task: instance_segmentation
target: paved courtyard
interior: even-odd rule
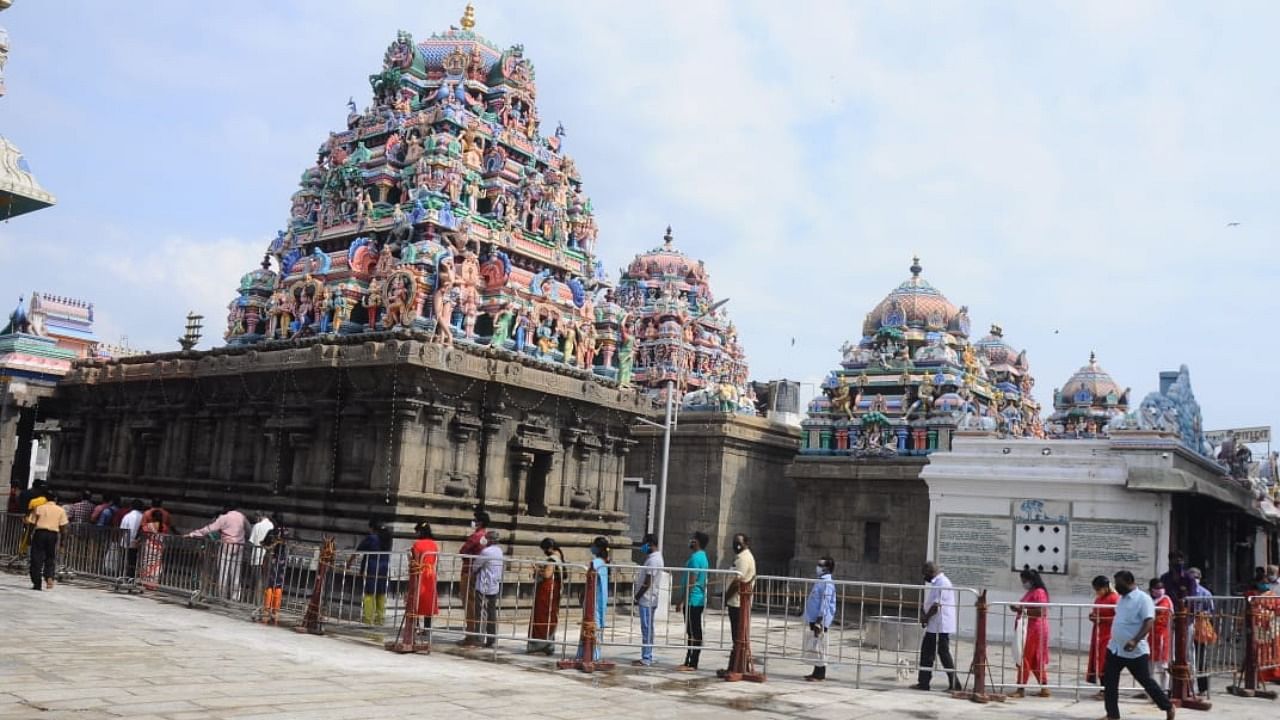
[[[97,586],[61,584],[52,592],[33,593],[23,575],[0,574],[0,612],[6,637],[0,653],[0,718],[170,720],[307,718],[316,720],[378,717],[507,718],[718,718],[722,717],[831,719],[1098,718],[1103,714],[1100,702],[1034,698],[986,706],[905,690],[856,689],[844,681],[815,686],[799,680],[800,665],[779,668],[766,684],[727,684],[705,674],[695,677],[664,670],[636,671],[629,667],[593,676],[551,670],[550,663],[510,662],[506,654],[462,657],[455,651],[400,657],[356,637],[308,637],[280,628],[258,626],[217,611],[192,609],[153,598],[110,593]],[[1235,720],[1275,717],[1277,703],[1216,695],[1212,713],[1184,713],[1185,717],[1229,717]],[[1145,702],[1125,700],[1125,717],[1155,718],[1164,716]]]

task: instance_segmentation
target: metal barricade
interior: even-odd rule
[[[1078,603],[1028,603],[1007,601],[989,603],[988,659],[991,684],[998,688],[1031,691],[1068,691],[1078,698],[1083,693],[1096,693],[1102,690],[1102,671],[1105,664],[1106,648],[1101,646],[1091,657],[1090,649],[1094,638],[1094,618],[1096,613],[1114,612],[1116,606]],[[1154,629],[1148,642],[1156,653],[1161,653],[1159,643],[1163,642],[1163,660],[1154,661],[1152,676],[1168,690],[1174,656],[1173,612],[1157,606],[1155,624],[1165,626],[1165,639],[1158,640]],[[1125,690],[1140,689],[1126,673],[1121,679]],[[1039,618],[1029,617],[1036,612],[1042,613]]]
[[[24,540],[27,530],[23,515],[14,513],[0,514],[0,562],[7,566],[15,566],[25,560],[26,554],[24,544]]]
[[[1188,663],[1196,680],[1198,693],[1203,694],[1211,692],[1214,684],[1213,677],[1231,683],[1239,674],[1244,663],[1246,646],[1245,619],[1247,598],[1236,596],[1201,596],[1186,599],[1187,605],[1192,618],[1188,641]]]
[[[59,577],[87,577],[111,582],[117,589],[127,581],[128,562],[127,539],[128,531],[113,527],[97,526],[87,523],[75,523],[67,526],[60,532],[57,559]]]
[[[865,682],[885,684],[915,683],[921,670],[933,672],[944,687],[951,681],[943,657],[944,644],[952,659],[957,681],[963,683],[969,671],[972,656],[973,608],[977,601],[977,590],[963,587],[935,588],[931,586],[835,580],[836,612],[826,638],[828,664],[853,669],[852,680],[859,687]],[[806,601],[819,579],[759,576],[754,587],[752,630],[757,636],[753,643],[756,658],[769,665],[781,661],[812,664],[805,652],[805,640],[810,631],[803,618]],[[936,632],[929,636],[921,620],[929,591],[936,591],[938,604],[954,609],[958,628],[944,639]],[[936,665],[922,666],[920,657],[927,646],[933,649]]]
[[[691,569],[687,567],[653,567],[620,563],[608,565],[608,588],[605,626],[597,631],[603,654],[623,653],[639,655],[646,644],[653,645],[655,664],[680,665],[695,658],[689,651],[696,651],[699,662],[704,653],[727,656],[732,648],[731,623],[724,600],[727,587],[741,575],[735,570],[707,569]],[[635,594],[642,586],[646,571],[655,572],[657,579],[657,604],[653,607],[651,643],[644,642],[645,616]]]

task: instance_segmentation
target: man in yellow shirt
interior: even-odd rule
[[[55,495],[50,491],[45,495],[48,501],[35,507],[30,511],[27,520],[34,526],[30,550],[30,574],[34,590],[43,590],[40,582],[42,575],[45,581],[45,588],[53,589],[56,566],[56,553],[61,529],[69,524],[65,510],[57,504]]]

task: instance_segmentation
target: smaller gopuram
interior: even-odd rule
[[[93,331],[94,308],[91,302],[36,292],[32,293],[29,304],[21,297],[0,334],[0,382],[4,382],[0,403],[0,477],[7,478],[10,484],[25,488],[31,479],[40,479],[47,463],[40,460],[48,455],[50,433],[56,430],[56,425],[40,419],[38,405],[44,399],[52,396],[57,384],[71,369],[75,360],[99,357],[103,358],[126,354],[127,350],[104,345],[98,341]]]
[[[1107,429],[1112,422],[1124,417],[1129,411],[1129,388],[1121,389],[1107,372],[1097,364],[1096,353],[1091,352],[1088,364],[1080,368],[1061,388],[1054,391],[1054,412],[1047,418],[1046,431],[1050,438],[1079,438],[1104,437]]]
[[[752,391],[748,383],[749,369],[734,325],[717,303],[710,288],[709,276],[702,261],[694,261],[674,247],[672,230],[668,227],[661,246],[636,256],[622,272],[616,294],[636,337],[633,384],[646,389],[657,400],[663,400],[668,387],[672,387],[686,409],[755,414]]]
[[[830,552],[842,567],[862,578],[892,582],[915,579],[925,558],[929,512],[928,490],[918,476],[932,454],[948,450],[958,432],[994,432],[1010,438],[1043,435],[1038,404],[1030,394],[1035,383],[1025,354],[1007,343],[999,326],[977,343],[971,342],[969,308],[955,305],[925,279],[918,257],[913,259],[909,277],[866,314],[858,343],[844,343],[840,366],[828,375],[802,423],[803,445],[786,475],[795,483],[797,528],[795,558],[801,568]]]
[[[758,415],[746,356],[722,302],[715,299],[705,264],[677,250],[669,226],[661,245],[636,256],[621,274],[616,295],[635,337],[635,374],[631,381],[662,405],[669,390],[678,413],[671,433],[665,536],[659,541],[673,552],[681,552],[693,530],[705,531],[712,539],[707,550],[713,562],[730,560],[732,535],[741,531],[757,539],[753,546],[761,572],[786,571],[794,545],[794,497],[783,473],[798,449],[798,430]],[[663,429],[642,425],[633,431],[637,444],[627,461],[628,475],[655,491],[661,476]]]
[[[338,532],[351,541],[373,515],[406,533],[416,521],[430,520],[439,539],[460,540],[476,507],[487,509],[510,549],[526,552],[551,535],[580,559],[596,534],[624,540],[627,530],[623,471],[635,418],[653,410],[649,398],[630,387],[634,342],[595,255],[598,228],[578,170],[564,150],[564,128],[543,134],[533,65],[519,44],[503,50],[477,33],[470,5],[458,26],[421,40],[399,31],[370,79],[372,100],[362,110],[350,99],[344,125],[324,139],[292,198],[287,222],[268,245],[261,266],[244,275],[229,308],[224,347],[79,364],[61,385],[55,409],[63,424],[52,476],[60,486],[164,499],[183,522],[206,521],[230,498],[250,510],[279,510],[303,538]]]
[[[35,178],[27,161],[17,146],[0,134],[0,220],[6,221],[15,217],[53,205],[56,201],[53,195],[43,188]],[[0,26],[0,97],[6,94],[3,72],[8,60],[9,40],[7,31]],[[0,0],[0,11],[8,9],[13,0]]]

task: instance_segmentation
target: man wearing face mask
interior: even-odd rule
[[[948,690],[960,690],[961,686],[957,678],[949,644],[950,635],[957,631],[957,602],[951,583],[934,561],[927,561],[923,567],[923,576],[927,587],[923,606],[925,610],[921,622],[924,629],[920,653],[920,667],[917,684],[910,687],[917,690],[929,691],[935,658],[940,658],[948,676]]]
[[[1104,696],[1107,720],[1120,720],[1118,703],[1120,673],[1127,669],[1161,710],[1165,711],[1167,720],[1174,720],[1175,710],[1165,692],[1151,676],[1149,648],[1147,638],[1155,622],[1155,604],[1148,594],[1138,589],[1133,574],[1127,571],[1120,571],[1114,575],[1115,587],[1121,598],[1116,606],[1104,672]]]
[[[476,579],[473,572],[474,558],[480,555],[487,544],[485,536],[490,520],[487,511],[476,509],[470,527],[471,532],[460,548],[459,553],[464,556],[461,563],[460,586],[462,592],[466,633],[460,644],[464,646],[480,645],[480,617],[481,606],[476,591]]]
[[[808,681],[825,681],[825,676],[828,646],[828,631],[833,621],[836,608],[836,594],[832,574],[834,567],[834,559],[825,555],[819,560],[815,570],[818,578],[811,591],[806,602],[804,614],[810,633],[804,637],[804,649],[806,654],[815,658],[814,671],[804,679]]]
[[[644,565],[636,580],[635,604],[639,610],[642,639],[641,659],[633,662],[634,666],[649,666],[653,665],[654,619],[659,599],[662,569],[664,565],[664,559],[658,547],[656,536],[651,533],[644,535],[640,550],[645,556]]]
[[[710,566],[705,550],[710,538],[704,533],[699,531],[694,533],[690,540],[689,547],[691,553],[686,565],[686,571],[681,580],[681,584],[674,596],[675,607],[678,612],[684,611],[687,603],[686,622],[686,642],[689,647],[683,664],[677,670],[691,672],[698,668],[703,637],[702,618],[706,603],[707,570]]]
[[[745,624],[741,612],[741,595],[744,590],[750,592],[756,576],[756,567],[748,536],[744,534],[736,534],[733,539],[733,549],[736,555],[733,568],[738,574],[736,578],[730,582],[725,592],[725,603],[730,625],[732,644],[728,669],[717,671],[717,677],[724,677],[740,665],[740,637],[743,632],[749,632],[749,624]]]

